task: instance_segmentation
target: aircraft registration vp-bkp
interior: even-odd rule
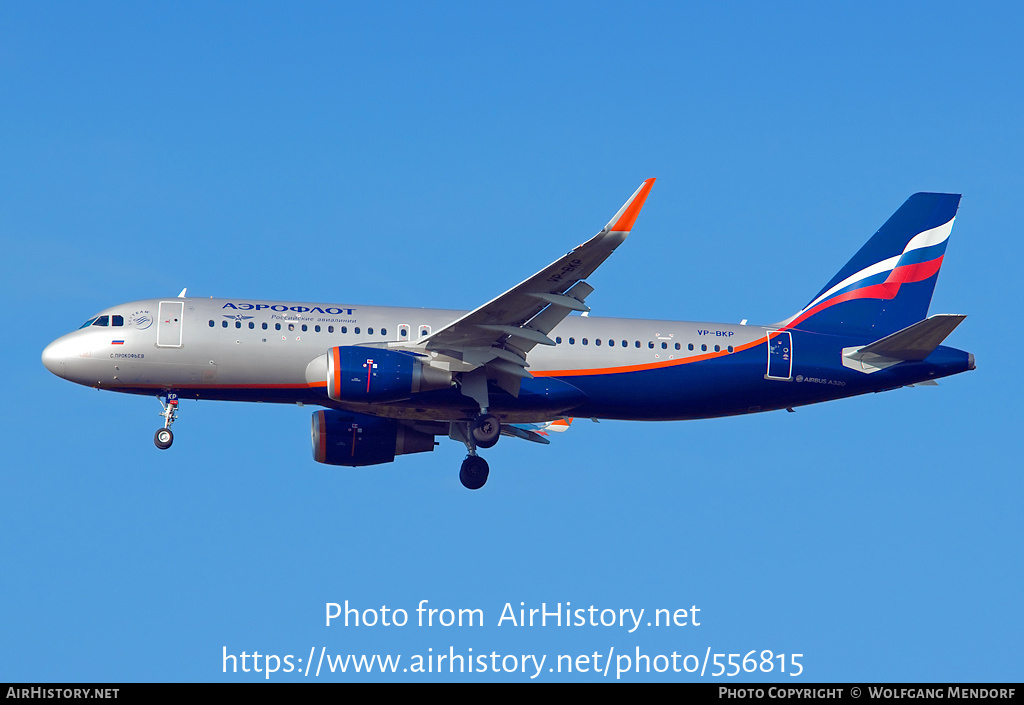
[[[312,415],[312,452],[317,462],[350,467],[391,462],[399,455],[433,450],[437,436],[447,436],[467,446],[459,477],[466,488],[480,489],[490,472],[477,450],[491,447],[504,435],[547,444],[549,430],[564,430],[574,417],[632,420],[697,419],[777,410],[917,384],[974,369],[973,354],[940,345],[966,316],[926,315],[961,196],[924,192],[911,196],[807,305],[786,320],[771,326],[590,317],[586,299],[594,288],[586,281],[628,236],[655,180],[648,178],[597,235],[505,293],[471,311],[185,297],[142,300],[108,308],[46,347],[41,357],[48,370],[70,381],[104,390],[157,396],[165,423],[154,435],[158,448],[170,448],[179,398],[290,403],[323,407]]]

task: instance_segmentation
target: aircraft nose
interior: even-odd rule
[[[59,350],[59,341],[54,341],[43,350],[41,358],[44,366],[52,373],[62,378],[66,378],[66,365],[63,356]]]

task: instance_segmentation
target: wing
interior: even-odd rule
[[[523,282],[416,343],[417,348],[438,353],[461,363],[460,372],[486,366],[489,378],[514,395],[518,395],[519,380],[529,377],[527,355],[538,344],[555,345],[547,334],[572,311],[589,311],[584,299],[594,290],[584,280],[596,270],[627,237],[655,181],[652,177],[645,181],[599,233]]]

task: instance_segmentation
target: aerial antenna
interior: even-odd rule
[[[178,294],[177,298],[185,298],[187,287],[186,287],[182,289],[182,291]]]

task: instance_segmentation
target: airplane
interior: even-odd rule
[[[437,436],[446,436],[466,446],[459,480],[474,491],[485,485],[490,469],[477,450],[493,447],[502,435],[548,444],[548,431],[565,430],[574,418],[633,420],[684,420],[767,412],[920,384],[975,369],[974,354],[940,345],[966,316],[927,313],[961,195],[923,192],[912,195],[801,310],[777,324],[759,325],[590,317],[586,299],[594,289],[587,281],[630,233],[655,181],[645,180],[598,234],[499,296],[469,312],[462,311],[227,298],[168,297],[136,301],[107,308],[44,348],[41,362],[56,376],[97,389],[158,397],[164,424],[153,436],[157,448],[170,449],[180,399],[274,402],[323,407],[312,414],[311,439],[315,462],[352,467],[393,462],[396,456],[434,450]]]

